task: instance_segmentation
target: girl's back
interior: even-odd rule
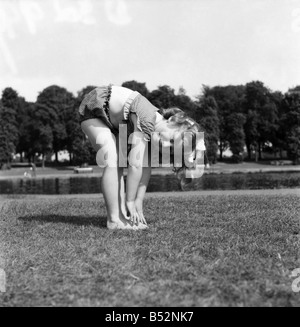
[[[109,110],[111,122],[117,129],[124,119],[123,114],[123,108],[124,104],[128,98],[129,96],[133,91],[127,88],[119,86],[115,86],[113,85],[110,99],[109,104]]]

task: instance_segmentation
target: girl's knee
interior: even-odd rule
[[[96,158],[97,165],[102,168],[109,167],[113,167],[117,168],[118,166],[118,160],[117,156],[114,152],[108,151],[102,151],[102,147],[97,153]]]
[[[118,157],[116,143],[114,139],[113,135],[108,135],[108,133],[105,137],[105,135],[99,135],[100,140],[96,139],[96,144],[99,148],[97,152],[96,159],[97,165],[102,168],[107,167],[105,166],[112,167],[118,167]]]

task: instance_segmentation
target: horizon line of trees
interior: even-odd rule
[[[271,90],[260,81],[252,81],[245,85],[209,86],[203,85],[200,94],[193,101],[186,93],[185,89],[181,86],[176,94],[174,89],[167,85],[163,85],[150,92],[145,84],[133,80],[124,82],[123,86],[139,92],[143,95],[155,106],[160,109],[174,107],[178,107],[199,123],[205,133],[208,162],[214,164],[219,160],[223,160],[224,152],[229,149],[232,153],[232,162],[241,162],[244,158],[244,148],[247,160],[257,160],[262,159],[262,154],[267,152],[281,158],[285,152],[288,158],[298,164],[300,156],[300,85],[290,89],[285,93]],[[95,152],[85,137],[80,127],[78,109],[81,102],[86,94],[97,86],[88,86],[79,91],[76,97],[64,87],[52,85],[40,92],[35,102],[28,102],[9,86],[3,90],[0,102],[0,167],[4,166],[9,167],[12,161],[13,154],[19,154],[22,161],[34,162],[37,155],[42,157],[43,166],[48,155],[55,154],[55,159],[58,163],[58,152],[67,150],[70,156],[70,164],[95,163]]]

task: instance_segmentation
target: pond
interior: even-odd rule
[[[184,191],[195,190],[224,190],[247,189],[265,189],[288,188],[295,188],[300,187],[300,172],[285,172],[273,173],[244,173],[222,174],[205,174],[193,184],[188,186]],[[19,179],[14,179],[0,180],[0,194],[73,194],[96,193],[101,193],[100,181],[100,177],[93,177],[82,176],[78,177],[44,178],[27,179],[29,178]],[[182,191],[178,181],[174,175],[152,175],[146,192],[155,192]]]

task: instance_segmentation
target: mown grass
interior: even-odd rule
[[[150,227],[148,231],[110,231],[105,228],[105,211],[103,199],[87,198],[43,197],[30,197],[2,200],[0,227],[1,244],[6,258],[7,293],[0,293],[0,306],[300,306],[300,293],[293,293],[291,287],[292,279],[290,275],[293,269],[300,267],[299,246],[299,198],[295,195],[204,195],[200,194],[181,197],[146,197],[145,212]]]

